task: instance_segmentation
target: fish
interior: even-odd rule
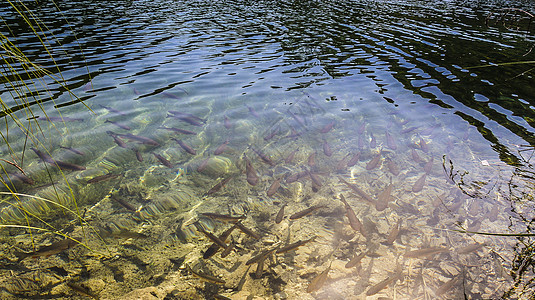
[[[121,140],[118,136],[112,136],[114,140],[115,143],[120,147],[124,148],[128,148],[125,142]]]
[[[264,137],[264,140],[267,141],[271,139],[280,132],[280,126],[278,126],[272,130],[268,135]]]
[[[433,207],[439,207],[439,206],[444,204],[445,202],[445,200],[448,195],[446,192],[443,192],[443,193],[439,195],[434,199],[432,203]]]
[[[217,253],[217,251],[221,248],[215,243],[213,243],[203,254],[203,258],[206,259],[210,258],[212,256]],[[219,237],[220,240],[225,241],[230,235],[236,227],[234,224],[233,226],[228,229],[222,233]]]
[[[254,232],[248,228],[244,226],[241,222],[242,221],[239,221],[235,223],[235,226],[239,229],[244,233],[249,236],[254,238],[255,239],[260,239],[260,235]]]
[[[346,263],[345,268],[351,268],[357,266],[361,261],[367,253],[368,252],[363,252],[357,255],[356,253],[352,258],[351,258],[349,262]]]
[[[173,110],[169,110],[171,111],[168,111],[171,115],[173,117],[188,123],[195,126],[202,126],[204,122],[206,124],[206,120],[196,116],[192,114],[182,112]]]
[[[413,127],[415,126],[411,127],[405,128],[400,131],[401,134],[406,134],[411,132],[419,128],[417,127]]]
[[[349,223],[352,229],[356,231],[360,231],[365,238],[367,236],[367,232],[365,231],[363,226],[359,219],[357,217],[354,211],[345,199],[345,198],[341,193],[340,195],[340,199],[343,203],[345,207],[347,216],[349,221]]]
[[[266,257],[262,257],[257,263],[257,269],[255,271],[254,275],[256,279],[262,278],[261,277],[263,272],[264,266],[264,264]]]
[[[366,128],[366,122],[363,121],[361,125],[358,127],[357,131],[359,135],[362,135],[364,132]]]
[[[385,288],[391,283],[396,281],[400,278],[402,274],[403,273],[399,272],[396,274],[388,277],[382,281],[368,289],[366,293],[367,296],[371,296],[376,294]]]
[[[308,158],[308,166],[313,167],[314,167],[316,163],[315,160],[316,152],[314,152],[310,154]]]
[[[433,158],[432,158],[424,165],[424,169],[425,173],[429,174],[431,172],[433,165]]]
[[[206,168],[208,165],[208,163],[211,158],[209,157],[205,159],[199,164],[199,165],[196,170],[198,171],[196,172],[203,172]]]
[[[246,216],[244,215],[235,217],[230,215],[221,214],[215,213],[202,213],[200,214],[211,219],[225,222],[229,222],[233,223],[237,222],[246,218]]]
[[[50,163],[52,164],[55,162],[53,158],[49,155],[39,150],[32,147],[31,150],[34,151],[37,156],[44,162]]]
[[[179,111],[173,110],[171,110],[167,111],[173,115],[181,117],[189,118],[195,120],[199,122],[204,123],[206,122],[206,120],[192,114]]]
[[[363,149],[365,146],[364,136],[363,135],[359,135],[358,138],[357,144],[359,149]]]
[[[75,239],[67,238],[62,240],[55,242],[48,246],[44,246],[39,248],[36,252],[22,252],[16,251],[14,254],[19,258],[19,262],[28,257],[36,258],[39,257],[48,257],[59,253],[71,248],[80,243],[81,242]]]
[[[284,203],[281,207],[278,213],[277,214],[275,219],[275,223],[278,224],[283,220],[284,214],[284,212],[285,206],[288,204]]]
[[[192,135],[197,135],[197,133],[192,131],[178,128],[172,127],[170,127],[160,126],[159,129],[164,129],[170,131],[176,132],[181,134]]]
[[[230,176],[222,180],[215,185],[202,196],[208,196],[218,191],[234,177],[235,176]]]
[[[325,140],[324,139],[323,148],[324,154],[329,157],[331,157],[333,153],[332,149],[328,142]]]
[[[209,238],[209,239],[220,247],[224,249],[225,249],[229,246],[226,243],[213,234],[205,230],[200,224],[196,223],[194,223],[194,224],[199,231]]]
[[[256,263],[265,258],[269,255],[280,248],[277,246],[271,249],[265,250],[261,252],[257,255],[248,260],[245,264],[246,265],[250,265]]]
[[[287,245],[287,246],[280,248],[276,250],[276,253],[279,254],[287,252],[294,250],[303,245],[315,239],[317,237],[315,236],[312,237],[306,240],[300,240],[296,242]]]
[[[175,95],[168,92],[164,92],[160,93],[163,94],[161,95],[167,98],[178,100],[182,99],[181,98]]]
[[[390,160],[389,160],[387,164],[387,169],[388,167],[389,172],[395,176],[399,175],[400,171],[399,167],[398,166],[394,161]]]
[[[208,165],[209,160],[210,162],[210,157],[205,158],[202,162],[201,162],[197,168],[197,172],[201,172],[205,170]]]
[[[282,177],[279,177],[281,178],[275,180],[268,189],[266,193],[267,196],[270,197],[274,195],[278,190],[280,187],[280,183],[282,179]]]
[[[374,133],[370,133],[371,140],[370,141],[370,148],[375,148],[377,145],[376,139],[374,135],[372,134]]]
[[[76,284],[77,283],[71,282],[67,282],[66,285],[78,293],[87,297],[89,297],[95,299],[99,299],[99,298],[96,294],[92,293],[90,289],[84,286]]]
[[[322,186],[322,183],[320,177],[316,174],[312,172],[308,171],[308,174],[312,181],[318,188]]]
[[[258,182],[259,178],[252,164],[248,158],[244,154],[244,158],[246,162],[246,173],[247,181],[251,186],[255,186]]]
[[[314,278],[312,280],[307,288],[307,293],[311,293],[320,289],[325,283],[328,278],[328,274],[331,268],[331,266],[332,262],[331,261],[328,268],[319,274]]]
[[[396,120],[396,123],[401,127],[409,123],[411,121],[408,119],[403,119],[401,120]],[[396,112],[393,112],[392,115],[400,115]]]
[[[79,118],[61,117],[57,117],[50,116],[46,117],[46,120],[50,122],[60,121],[65,122],[83,122],[84,120],[83,118]]]
[[[77,149],[71,148],[73,147],[68,147],[60,146],[60,148],[64,149],[81,156],[82,156],[86,155],[81,151]]]
[[[320,131],[320,132],[324,134],[325,133],[327,133],[332,130],[334,126],[336,123],[335,121],[331,121],[331,122],[325,125]]]
[[[168,113],[167,118],[174,118],[187,123],[191,125],[200,127],[204,124],[192,118],[185,116],[178,116],[173,114],[169,114]]]
[[[259,118],[260,118],[259,114],[254,110],[254,108],[247,105],[246,106],[251,114],[253,116],[258,119]]]
[[[471,215],[474,216],[474,217],[479,215],[480,214],[481,206],[479,202],[475,198],[474,200],[471,204],[468,212],[470,216]]]
[[[451,212],[455,212],[459,211],[460,208],[464,203],[465,202],[458,198],[452,200],[450,204],[446,205],[445,205]]]
[[[155,146],[159,146],[160,144],[154,140],[146,137],[130,134],[115,134],[118,136],[123,137],[127,139],[139,142],[143,144],[145,144]]]
[[[99,106],[109,111],[109,112],[124,116],[126,116],[126,114],[121,111],[118,110],[111,107],[106,106],[99,104]]]
[[[388,207],[388,204],[391,198],[392,198],[391,194],[393,185],[389,184],[386,189],[377,196],[377,201],[375,202],[375,206],[377,211],[382,211]]]
[[[406,252],[403,257],[410,258],[414,258],[427,257],[436,254],[450,251],[446,248],[440,247],[429,247],[431,248],[427,248]]]
[[[29,185],[33,185],[35,182],[29,177],[24,174],[14,173],[9,173],[12,175],[23,182]]]
[[[436,290],[435,294],[438,298],[439,297],[451,290],[458,282],[460,280],[461,276],[459,275],[457,275],[443,284]]]
[[[305,125],[305,120],[300,116],[295,114],[289,110],[288,109],[288,114],[300,125],[304,128],[306,129],[307,127],[306,123]]]
[[[418,154],[415,149],[411,149],[411,156],[414,162],[416,163],[420,163],[421,161],[421,159],[419,155]]]
[[[347,167],[351,167],[355,165],[355,164],[359,162],[360,156],[360,152],[357,152],[357,153],[353,155],[351,159],[348,161],[347,166]]]
[[[326,207],[325,205],[314,205],[310,207],[301,211],[295,213],[290,216],[289,219],[292,220],[298,219],[308,215],[321,208]]]
[[[231,129],[232,127],[232,125],[229,118],[225,115],[224,118],[224,127],[227,129]]]
[[[168,160],[159,154],[152,152],[153,155],[165,166],[169,168],[173,168],[173,164]]]
[[[118,203],[125,208],[130,211],[135,212],[136,210],[136,208],[129,203],[123,199],[118,197],[112,196],[110,196],[110,200],[111,199]]]
[[[348,186],[349,188],[355,192],[361,197],[368,202],[374,205],[375,205],[375,201],[368,195],[363,191],[357,187],[357,186],[346,181],[342,178],[340,177],[338,177],[340,181]]]
[[[221,254],[221,258],[224,258],[229,255],[233,248],[235,247],[236,243],[237,242],[232,241],[226,249],[224,249],[224,250]]]
[[[193,271],[191,267],[187,264],[185,264],[188,271],[190,272],[196,277],[202,280],[210,283],[219,284],[224,284],[227,282],[217,277],[205,274],[200,273]]]
[[[250,147],[261,159],[263,161],[271,166],[273,166],[275,165],[271,158],[259,150],[256,149],[251,146]]]
[[[56,160],[54,163],[50,163],[54,165],[55,165],[61,169],[72,170],[85,170],[87,169],[83,166],[82,166],[67,162],[59,161]]]
[[[392,245],[394,241],[398,238],[400,230],[402,219],[399,219],[397,223],[393,226],[384,244],[388,245]]]
[[[138,149],[132,148],[132,149],[134,152],[136,156],[136,158],[139,162],[143,162],[143,158],[141,154]]]
[[[299,148],[297,148],[288,155],[285,160],[285,163],[288,164],[292,162],[295,156],[295,155],[299,150]]]
[[[196,155],[196,150],[195,150],[191,147],[181,140],[173,138],[171,139],[175,141],[188,153],[194,155]]]
[[[424,139],[420,138],[419,145],[420,149],[425,153],[428,153],[429,151],[429,147],[427,143],[426,143]]]
[[[467,254],[478,250],[487,245],[484,243],[475,243],[461,248],[457,251],[459,255],[460,254]]]
[[[339,172],[344,171],[347,165],[347,158],[348,158],[350,154],[348,154],[337,162],[335,166],[335,171]]]
[[[131,130],[131,127],[128,126],[114,121],[107,120],[103,123],[110,123],[122,129],[127,130]]]
[[[109,173],[107,174],[106,174],[98,176],[92,178],[87,181],[88,184],[96,183],[107,180],[116,178],[117,177],[121,175],[119,174],[115,174]]]
[[[494,204],[487,214],[485,214],[484,218],[488,218],[489,221],[492,222],[496,221],[497,219],[498,214],[499,210],[498,209],[498,205]]]
[[[304,176],[308,175],[308,170],[292,174],[287,176],[285,181],[289,184],[295,182],[301,178],[306,177]]]
[[[391,149],[391,150],[395,150],[397,149],[397,145],[395,140],[392,136],[387,130],[385,133],[387,145],[387,147]]]
[[[417,193],[415,192],[420,192],[423,188],[424,187],[427,174],[428,173],[424,173],[414,184],[412,187],[412,192]]]
[[[293,139],[298,137],[301,136],[302,132],[298,132],[293,128],[291,128],[291,133],[290,133],[286,136],[284,137],[287,138]]]
[[[366,170],[371,170],[377,168],[381,160],[381,151],[379,151],[379,153],[375,155],[373,159],[366,165]]]
[[[219,155],[223,153],[227,149],[227,145],[228,145],[230,140],[228,139],[224,142],[219,146],[218,146],[214,152],[214,155]]]
[[[431,135],[435,129],[436,129],[442,126],[438,123],[436,123],[426,128],[420,132],[423,135]]]
[[[312,192],[316,193],[320,190],[321,186],[317,185],[314,181],[312,181],[311,188]]]

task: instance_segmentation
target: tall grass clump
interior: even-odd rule
[[[48,86],[58,87],[76,101],[83,103],[67,86],[55,53],[65,54],[58,40],[33,11],[20,0],[7,0],[3,5],[8,7],[9,19],[0,16],[0,79],[4,92],[0,94],[0,187],[3,191],[0,195],[0,228],[22,229],[33,237],[35,231],[46,231],[65,236],[61,231],[61,226],[67,224],[53,224],[45,219],[45,215],[59,213],[68,218],[78,219],[81,226],[86,226],[76,200],[76,192],[60,169],[62,180],[55,182],[51,170],[55,166],[46,164],[39,184],[50,185],[47,197],[39,197],[19,191],[29,190],[29,186],[33,185],[32,170],[26,158],[32,147],[50,156],[50,152],[47,148],[46,131],[55,130],[53,123],[44,128],[41,123],[49,118],[48,114],[52,108],[61,116],[60,110],[43,105],[48,101],[54,102],[55,97]],[[39,49],[31,49],[33,53],[39,53],[39,61],[48,61],[46,67],[37,63],[25,54],[19,43],[14,26],[22,27],[32,34],[36,43],[31,46]],[[12,24],[15,17],[19,22]],[[57,130],[57,134],[62,134]]]

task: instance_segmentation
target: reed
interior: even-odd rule
[[[28,27],[39,42],[40,53],[45,54],[54,67],[44,67],[34,62],[17,46],[13,31],[10,27],[9,22],[0,17],[7,31],[0,33],[0,59],[2,67],[0,71],[0,81],[9,93],[9,99],[0,97],[0,118],[3,118],[3,128],[0,132],[1,137],[7,150],[0,162],[0,182],[8,192],[0,192],[1,195],[10,196],[10,200],[4,199],[0,200],[3,205],[2,215],[7,217],[1,220],[0,228],[20,228],[29,232],[33,242],[33,231],[47,231],[72,239],[44,219],[44,215],[52,211],[59,210],[70,217],[74,217],[80,225],[85,235],[85,227],[93,229],[82,217],[73,189],[70,185],[64,173],[59,169],[74,209],[63,204],[58,200],[65,197],[57,188],[49,168],[45,165],[47,174],[53,187],[56,201],[31,195],[18,193],[9,170],[13,169],[25,176],[25,158],[27,150],[30,146],[41,149],[50,155],[46,147],[47,142],[45,132],[55,130],[60,133],[51,122],[52,127],[42,128],[36,113],[44,115],[44,119],[48,119],[48,110],[53,108],[46,108],[44,102],[50,101],[55,105],[54,96],[48,86],[53,85],[66,92],[73,101],[80,102],[90,110],[84,102],[69,89],[63,76],[56,57],[53,53],[57,53],[58,47],[62,50],[59,41],[39,18],[22,0],[6,0],[12,11]],[[19,131],[23,132],[24,140],[21,146],[13,146],[9,143],[13,141],[11,136]],[[61,117],[62,115],[58,108],[54,108]],[[24,202],[21,197],[28,198]],[[59,53],[66,54],[65,50]]]
[[[26,197],[35,200],[33,203],[39,202],[48,204],[48,208],[57,207],[74,216],[75,216],[81,220],[83,226],[87,227],[97,235],[101,241],[104,241],[97,230],[91,225],[75,211],[60,203],[44,198],[32,195],[12,192],[0,192],[0,195],[7,195],[15,197],[17,201],[14,203],[3,200],[0,200],[0,204],[5,202],[10,206],[20,211],[27,225],[9,224],[0,224],[0,228],[18,228],[27,230],[31,233],[32,230],[37,231],[51,232],[64,238],[72,240],[92,251],[96,252],[96,251],[83,242],[73,238],[61,232],[61,229],[53,225],[40,216],[41,211],[38,209],[46,209],[46,206],[38,206],[28,205],[22,201],[21,197]],[[35,220],[43,226],[39,227],[30,225],[36,223]],[[32,246],[33,244],[33,235],[32,237]],[[104,255],[106,254],[100,253],[100,254]]]

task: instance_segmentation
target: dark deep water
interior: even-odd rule
[[[200,299],[220,294],[238,300],[252,295],[269,299],[360,299],[384,296],[397,299],[472,298],[533,298],[533,206],[534,175],[532,165],[535,123],[534,64],[487,65],[534,60],[535,26],[526,20],[515,21],[501,9],[514,8],[535,14],[534,2],[474,1],[165,1],[148,1],[56,1],[24,1],[29,10],[46,25],[39,35],[54,58],[53,62],[36,35],[8,3],[0,4],[1,32],[33,62],[52,76],[38,77],[12,58],[16,55],[2,37],[2,135],[1,158],[18,163],[33,182],[22,179],[16,167],[2,162],[4,189],[44,198],[3,196],[0,210],[2,249],[0,284],[2,297],[84,297],[66,282],[79,284],[106,299],[141,297],[152,288],[157,298]],[[208,212],[247,217],[241,222],[262,236],[253,238],[235,229],[227,243],[236,242],[236,250],[226,257],[201,258],[211,242],[197,226],[218,235],[233,225],[200,214]],[[17,262],[17,251],[32,251],[32,237],[37,249],[62,239],[53,231],[82,239],[86,246],[107,256],[102,258],[80,245],[37,259],[27,258]],[[245,264],[253,255],[315,236],[314,240],[290,252],[269,255],[262,268]],[[202,283],[185,266],[201,273],[221,276],[225,284]],[[35,154],[46,147],[54,160],[75,165],[57,166]],[[527,233],[525,237],[473,235],[453,230],[508,234]],[[43,235],[8,226],[29,225],[48,229]],[[291,215],[314,205],[321,207],[305,217],[289,219]],[[349,205],[362,224],[359,229],[345,217]],[[81,227],[67,208],[82,212],[88,223]],[[360,253],[366,253],[361,263],[348,269],[345,264]],[[212,194],[210,189],[226,178],[231,181]],[[286,212],[283,222],[274,222],[282,206]],[[326,274],[328,278],[313,291],[308,290]],[[347,207],[339,200],[342,194],[348,202]],[[391,281],[381,290],[383,280]]]

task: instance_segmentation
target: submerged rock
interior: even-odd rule
[[[218,177],[229,173],[235,170],[235,166],[233,164],[231,160],[223,156],[214,156],[205,160],[200,163],[199,168],[202,167],[199,172],[212,177]]]

